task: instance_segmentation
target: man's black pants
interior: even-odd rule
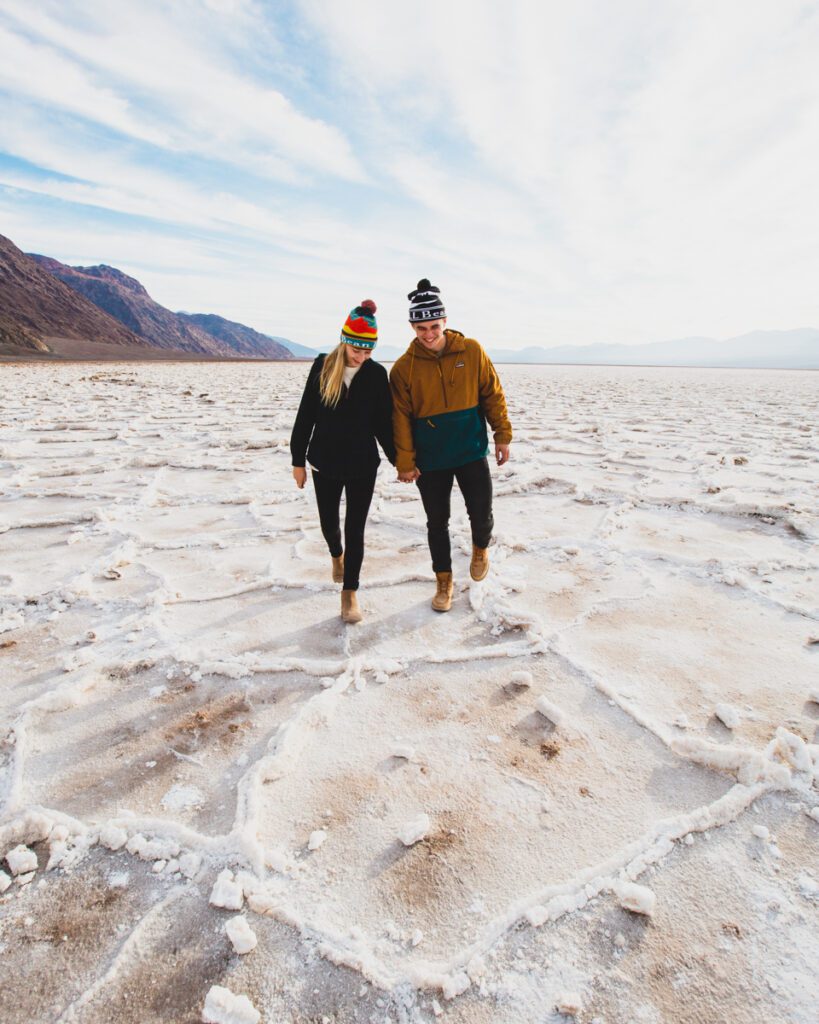
[[[488,548],[494,524],[492,509],[492,480],[487,459],[483,458],[455,468],[422,472],[417,481],[427,518],[428,539],[434,572],[450,572],[452,568],[449,531],[450,503],[453,483],[456,479],[463,496],[471,526],[472,542],[476,547]]]
[[[376,471],[367,477],[343,480],[331,479],[314,470],[312,474],[322,532],[332,557],[339,557],[344,551],[344,589],[357,590],[359,586],[359,578],[364,552],[364,534],[366,521],[376,481]],[[342,548],[339,513],[342,491],[346,492],[346,508],[344,526],[344,547]]]

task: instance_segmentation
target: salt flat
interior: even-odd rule
[[[494,472],[497,528],[489,579],[468,581],[469,536],[462,503],[454,498],[455,603],[450,615],[435,615],[421,500],[383,463],[368,529],[360,626],[343,626],[310,488],[299,493],[290,476],[288,438],[307,365],[41,365],[2,366],[0,420],[0,857],[12,853],[0,876],[0,1018],[5,1022],[197,1022],[212,984],[248,996],[266,1022],[541,1022],[574,1019],[584,1022],[813,1022],[819,999],[819,744],[819,376],[808,372],[501,366],[515,432],[512,462]],[[243,913],[259,944],[245,956],[235,953],[224,924]],[[424,837],[409,847],[399,837],[424,814]],[[234,896],[234,910],[211,905],[219,891]]]

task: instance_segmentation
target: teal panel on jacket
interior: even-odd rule
[[[472,408],[416,419],[413,425],[416,465],[423,472],[457,467],[484,457],[488,454],[488,438],[485,420],[478,405]]]

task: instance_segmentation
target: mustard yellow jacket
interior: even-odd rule
[[[495,444],[508,444],[513,437],[504,394],[497,374],[489,357],[478,342],[456,331],[447,329],[445,347],[439,357],[414,340],[390,371],[390,384],[393,396],[393,423],[396,452],[396,467],[399,472],[410,472],[417,466],[422,472],[459,466],[484,456],[488,453],[487,420],[492,428]]]

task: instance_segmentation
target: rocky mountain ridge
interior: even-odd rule
[[[0,235],[0,358],[89,358],[93,359],[236,358],[290,360],[296,358],[283,339],[274,338],[217,315],[175,313],[154,301],[140,281],[109,265],[70,266],[50,257],[22,252],[11,240]]]
[[[240,323],[228,320],[215,314],[191,314],[179,312],[174,315],[197,330],[205,333],[211,338],[230,346],[234,353],[252,356],[262,355],[266,358],[281,359],[290,359],[294,357],[290,349],[279,341]]]
[[[293,359],[292,353],[281,344],[250,328],[211,314],[182,314],[173,312],[154,301],[139,281],[110,266],[102,265],[89,267],[69,266],[52,258],[31,254],[38,264],[152,345],[162,350],[176,350],[206,357],[236,357],[278,359]]]
[[[151,346],[122,323],[79,294],[18,248],[8,239],[0,234],[0,354],[26,356],[55,354],[60,348],[72,348],[72,343],[103,344],[116,353],[147,351]]]

